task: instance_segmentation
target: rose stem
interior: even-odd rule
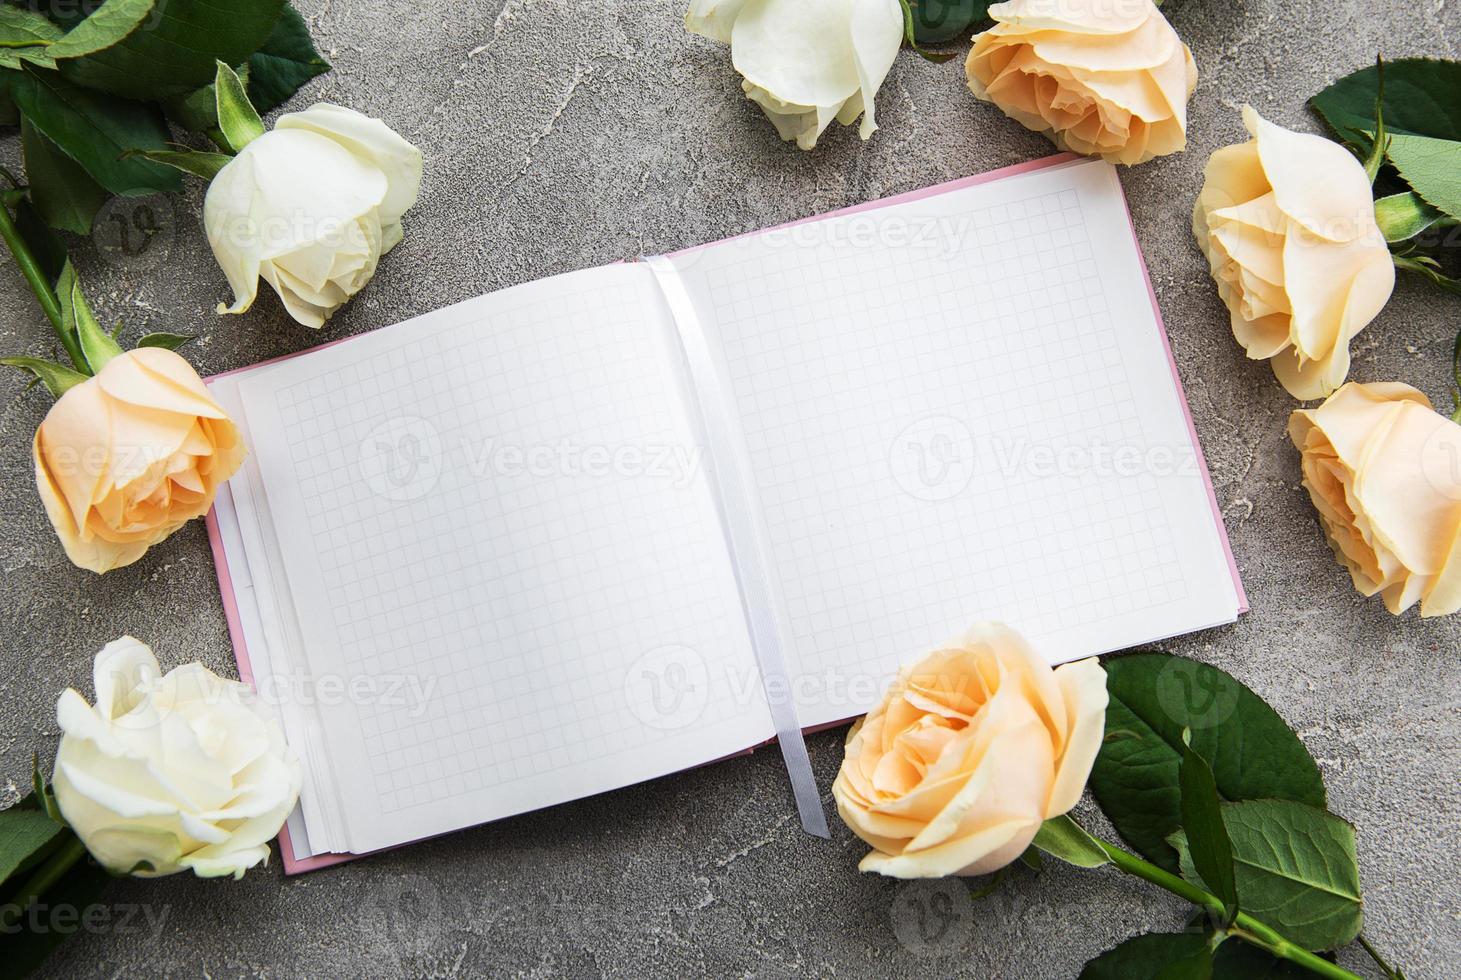
[[[6,904],[0,915],[0,927],[9,932],[34,902],[40,898],[80,859],[86,855],[86,849],[80,838],[71,833],[71,839],[51,858],[21,887],[14,902]]]
[[[91,374],[78,340],[64,329],[64,318],[60,303],[47,277],[30,251],[7,208],[0,206],[0,234],[47,316],[73,364],[85,374]]]
[[[1363,980],[1359,976],[1306,950],[1286,939],[1270,927],[1241,911],[1227,934],[1239,938],[1263,949],[1275,956],[1295,963],[1318,975],[1336,980]],[[1218,915],[1223,914],[1223,903],[1213,895],[1170,873],[1102,840],[1094,838],[1112,863],[1122,871],[1157,885],[1196,905],[1207,909]]]

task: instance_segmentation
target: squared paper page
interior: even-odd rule
[[[802,722],[813,726],[867,711],[892,672],[982,619],[1001,619],[1023,632],[1052,662],[1069,660],[1232,621],[1240,605],[1200,461],[1171,372],[1114,168],[1098,161],[1074,163],[690,250],[672,257],[728,379],[744,464],[750,471]]]
[[[318,745],[334,783],[335,825],[308,826],[313,849],[363,852],[581,797],[710,761],[762,742],[772,730],[719,521],[693,434],[671,321],[647,268],[622,265],[559,276],[471,301],[243,376],[238,385],[290,599],[298,613],[299,657],[316,683],[328,678],[346,695],[317,698]]]

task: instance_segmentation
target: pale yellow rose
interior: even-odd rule
[[[1016,859],[1029,845],[1044,820],[1068,812],[1080,797],[1102,740],[1107,700],[1104,671],[1094,658],[1052,669],[1016,632],[1000,624],[982,624],[971,629],[956,646],[935,651],[913,667],[905,668],[879,705],[848,732],[845,759],[832,789],[841,817],[854,832],[875,849],[861,861],[860,870],[904,878],[986,874]]]
[[[1324,398],[1344,382],[1350,366],[1349,341],[1377,315],[1392,293],[1396,274],[1390,252],[1375,220],[1370,182],[1361,163],[1339,144],[1315,135],[1295,133],[1263,120],[1251,107],[1243,107],[1243,120],[1252,140],[1215,151],[1206,166],[1205,182],[1194,209],[1193,230],[1230,314],[1233,334],[1252,359],[1269,359],[1276,376],[1291,394],[1301,399]]]
[[[1339,561],[1348,569],[1357,589],[1366,596],[1382,593],[1387,609],[1396,615],[1419,601],[1421,617],[1447,615],[1461,608],[1461,440],[1461,426],[1435,412],[1425,394],[1401,383],[1345,384],[1318,408],[1292,412],[1288,432],[1301,454],[1303,481],[1319,514],[1326,536]]]
[[[95,707],[74,689],[61,694],[56,719],[63,733],[56,761],[53,785],[60,812],[94,857],[112,872],[152,877],[190,870],[200,877],[242,876],[246,870],[268,860],[268,841],[277,835],[297,800],[302,780],[300,765],[277,723],[260,713],[248,685],[221,678],[197,662],[162,673],[150,647],[127,635],[107,644],[94,660]]]
[[[966,64],[967,83],[977,98],[990,102],[1030,129],[1045,133],[1058,147],[1124,164],[1134,164],[1182,150],[1186,144],[1186,106],[1199,77],[1191,53],[1151,0],[1012,0],[987,8],[995,26],[975,36]]]
[[[93,377],[69,389],[59,398],[35,433],[33,452],[38,490],[68,556],[74,564],[98,573],[135,562],[149,548],[210,508],[218,486],[236,472],[246,454],[237,428],[207,392],[197,373],[180,355],[161,348],[140,348],[115,356]]]

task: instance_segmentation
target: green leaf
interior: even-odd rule
[[[50,47],[64,35],[62,29],[40,14],[10,5],[0,5],[0,68],[18,69],[23,60],[46,67],[53,67],[53,62],[48,52]]]
[[[160,163],[201,178],[209,182],[234,158],[226,154],[186,149],[175,150],[155,150],[129,151],[129,154],[136,154],[154,162]]]
[[[174,171],[138,158],[120,159],[128,149],[165,149],[168,134],[166,124],[156,107],[114,98],[75,86],[56,73],[26,65],[22,72],[9,77],[11,92],[21,113],[63,152],[82,166],[101,186],[116,194],[138,195],[179,189],[180,179]]]
[[[55,362],[29,357],[0,357],[0,364],[25,370],[38,380],[45,384],[54,397],[58,398],[72,387],[87,380],[87,376]]]
[[[1267,798],[1292,799],[1323,808],[1326,798],[1318,767],[1300,741],[1271,707],[1244,685],[1217,668],[1163,653],[1139,653],[1106,660],[1107,684],[1110,699],[1106,722],[1108,730],[1130,730],[1139,736],[1103,742],[1088,783],[1096,799],[1125,841],[1149,860],[1170,871],[1178,870],[1177,855],[1166,838],[1181,826],[1179,774],[1183,748],[1182,729],[1191,729],[1191,747],[1210,763],[1219,795],[1228,800]]]
[[[1409,58],[1384,62],[1386,129],[1392,134],[1409,134],[1461,141],[1461,61]],[[1376,67],[1372,65],[1342,78],[1312,98],[1310,104],[1342,139],[1356,145],[1369,145],[1369,134],[1375,130],[1375,111],[1378,97],[1379,77]]]
[[[1403,178],[1419,196],[1436,208],[1455,218],[1461,219],[1461,141],[1403,134],[1391,134],[1388,150],[1388,158]]]
[[[211,80],[217,59],[241,64],[268,39],[284,5],[284,0],[109,0],[49,51],[66,77],[80,84],[127,98],[146,100],[183,95]]]
[[[900,0],[904,24],[904,38],[909,47],[926,60],[935,63],[944,63],[955,56],[954,52],[940,53],[931,53],[920,47],[916,34],[915,17],[911,6],[912,0]]]
[[[330,70],[331,66],[316,50],[304,19],[292,6],[286,4],[269,37],[261,48],[249,57],[247,65],[247,89],[250,100],[261,114],[280,106],[311,79]]]
[[[1185,743],[1179,770],[1180,806],[1183,827],[1190,845],[1190,856],[1194,866],[1211,893],[1222,902],[1225,912],[1224,927],[1231,925],[1238,912],[1238,896],[1235,878],[1233,853],[1220,810],[1220,803],[1212,770],[1203,758]]]
[[[195,336],[175,334],[163,332],[152,332],[141,337],[135,345],[136,348],[151,347],[159,347],[174,351],[191,341],[196,340]]]
[[[1224,942],[1213,956],[1213,977],[1217,980],[1313,980],[1314,975],[1304,968],[1290,961],[1278,958],[1259,948],[1242,941],[1235,940]]]
[[[49,226],[82,235],[90,233],[94,217],[108,196],[81,166],[63,153],[26,118],[21,121],[22,148],[31,199],[38,213]]]
[[[54,285],[67,260],[65,246],[55,231],[47,225],[27,198],[15,207],[15,221],[23,239],[50,282]]]
[[[1375,214],[1377,222],[1387,242],[1400,242],[1414,237],[1429,228],[1444,217],[1443,213],[1430,205],[1412,190],[1380,198],[1375,201]]]
[[[1269,925],[1294,942],[1310,950],[1333,950],[1354,940],[1363,925],[1362,901],[1353,826],[1326,811],[1287,800],[1251,800],[1223,805],[1222,815],[1232,846],[1239,899],[1247,913]],[[1173,835],[1173,844],[1180,852],[1182,872],[1190,881],[1205,881],[1194,866],[1186,837],[1180,831]]]
[[[67,329],[75,332],[93,375],[99,372],[109,361],[123,352],[120,346],[97,322],[85,298],[73,267],[68,263],[58,284],[57,289]]]
[[[248,143],[264,134],[264,127],[257,112],[249,101],[245,88],[239,77],[230,66],[221,61],[216,64],[217,73],[214,84],[215,88],[218,123],[226,143],[236,153],[242,150]]]
[[[0,812],[0,882],[4,881],[20,868],[25,867],[35,854],[50,845],[58,835],[65,832],[66,828],[52,820],[43,810],[15,806]]]
[[[1067,814],[1045,820],[1032,842],[1033,846],[1055,858],[1080,867],[1093,868],[1109,863],[1109,858],[1096,840]]]
[[[956,39],[967,40],[976,24],[987,17],[987,9],[993,0],[909,0],[915,38],[922,43],[940,43]]]
[[[1087,963],[1079,976],[1079,980],[1188,980],[1204,980],[1212,975],[1212,956],[1209,937],[1197,932],[1180,933],[1149,933],[1133,937]]]
[[[81,927],[81,923],[73,918],[62,919],[53,917],[58,909],[74,910],[78,917],[101,899],[113,877],[84,853],[40,898],[31,913],[29,905],[21,911],[4,940],[4,976],[23,977],[33,973],[56,947]],[[20,896],[0,891],[0,909],[19,904]],[[74,835],[67,829],[59,839],[67,843],[74,841]]]

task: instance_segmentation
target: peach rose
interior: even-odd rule
[[[1435,412],[1426,396],[1408,385],[1397,383],[1345,384],[1316,409],[1293,411],[1288,432],[1301,454],[1302,477],[1336,557],[1349,571],[1357,589],[1368,597],[1380,592],[1390,613],[1399,614],[1419,600],[1421,617],[1447,615],[1461,609],[1461,426]]]
[[[1349,341],[1378,314],[1393,290],[1395,273],[1392,257],[1375,220],[1370,182],[1361,163],[1339,144],[1318,136],[1291,132],[1264,120],[1250,107],[1243,107],[1244,124],[1253,139],[1215,151],[1206,165],[1204,185],[1194,207],[1193,230],[1230,314],[1232,331],[1251,359],[1268,359],[1281,384],[1297,399],[1324,398],[1342,384],[1350,367]]]
[[[1094,658],[1052,669],[1016,632],[1000,624],[982,624],[971,629],[956,646],[933,652],[912,668],[905,668],[879,705],[848,732],[845,759],[832,789],[841,817],[854,832],[875,849],[860,862],[859,869],[904,878],[986,874],[1018,858],[1046,819],[1069,812],[1080,796],[1102,741],[1107,700],[1104,671]]]
[[[977,98],[990,102],[1030,129],[1045,133],[1058,147],[1107,159],[1113,163],[1134,164],[1182,150],[1186,144],[1186,104],[1196,86],[1197,70],[1190,52],[1151,0],[1011,0],[987,8],[996,25],[976,36],[966,63],[967,83]]]
[[[237,471],[246,453],[235,425],[208,394],[198,375],[180,355],[161,348],[141,348],[116,355],[93,377],[69,389],[59,398],[35,433],[33,452],[39,494],[71,562],[98,573],[135,562],[146,550],[210,508],[218,486]]]

